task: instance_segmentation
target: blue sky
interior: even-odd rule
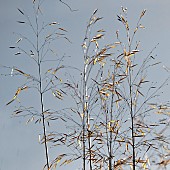
[[[146,55],[158,42],[159,44],[155,52],[158,58],[162,63],[158,68],[160,70],[154,70],[152,75],[153,79],[162,81],[168,77],[169,73],[163,69],[163,65],[170,68],[170,50],[169,46],[170,28],[169,15],[170,17],[170,1],[166,0],[162,1],[158,0],[118,0],[120,1],[114,0],[74,0],[74,2],[67,0],[66,2],[74,9],[79,9],[75,12],[70,12],[68,8],[57,0],[51,0],[44,6],[44,21],[58,21],[62,26],[68,30],[68,36],[73,43],[74,44],[68,44],[66,49],[62,49],[62,44],[56,44],[59,48],[59,53],[69,55],[73,58],[70,60],[74,62],[73,66],[81,66],[81,57],[83,56],[81,48],[87,22],[94,9],[98,8],[98,15],[105,18],[99,26],[107,31],[108,33],[107,41],[114,42],[115,36],[115,31],[121,26],[116,19],[116,15],[120,14],[121,6],[128,8],[128,16],[132,27],[134,27],[138,17],[143,9],[147,9],[146,16],[143,18],[142,23],[146,28],[139,33],[137,39],[141,41],[142,47],[141,47]],[[22,170],[20,169],[29,170],[38,170],[42,168],[44,160],[43,146],[38,143],[38,136],[41,132],[41,127],[38,125],[30,124],[26,125],[26,119],[22,118],[13,118],[12,111],[14,109],[14,105],[8,107],[4,105],[11,99],[17,88],[22,82],[18,81],[18,78],[6,76],[0,76],[0,146],[0,170]],[[30,33],[25,26],[20,25],[15,21],[22,20],[22,16],[17,10],[17,8],[24,9],[25,12],[31,16],[32,4],[31,0],[27,1],[19,0],[12,1],[8,0],[0,0],[0,64],[8,66],[20,66],[26,70],[31,67],[27,61],[27,60],[14,55],[13,51],[8,48],[16,42],[17,38],[12,32],[25,33],[30,37]],[[162,97],[163,100],[169,100],[170,90],[168,85],[165,89],[166,93]],[[30,101],[35,99],[29,98]],[[65,61],[69,63],[70,61]]]

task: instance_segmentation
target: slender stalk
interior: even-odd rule
[[[41,110],[42,118],[43,132],[44,139],[45,153],[46,161],[46,165],[48,169],[49,170],[50,170],[49,162],[48,147],[47,142],[46,127],[45,120],[44,109],[43,94],[42,85],[41,70],[41,65],[40,63],[38,64],[39,70],[39,88],[40,92],[39,90],[40,96],[40,100]]]
[[[83,130],[82,134],[83,142],[83,170],[85,170],[86,166],[85,155],[85,119],[83,114]]]
[[[39,48],[39,29],[38,25],[39,27],[38,20],[38,11],[37,9],[36,16],[36,48],[38,59],[38,72],[39,82],[39,86],[40,102],[41,107],[42,123],[43,128],[44,144],[45,149],[46,165],[48,170],[50,170],[49,161],[48,147],[47,142],[46,126],[45,121],[44,108],[43,93],[42,81],[41,66],[41,60]]]
[[[85,157],[86,153],[84,152],[86,152],[85,145],[85,126],[86,128],[85,124],[86,125],[85,121],[85,117],[87,104],[85,100],[86,96],[86,89],[85,91],[86,87],[86,65],[84,65],[84,69],[83,80],[83,117],[82,124],[83,128],[82,126],[83,130],[82,128],[83,132],[82,133],[83,137],[82,135],[83,139],[83,170],[85,170],[86,166],[86,158]]]
[[[110,108],[111,106],[110,111],[110,134],[109,147],[110,145],[109,149],[110,147],[109,152],[109,170],[112,170],[112,156],[113,158],[112,151],[112,144],[113,136],[112,132],[113,134],[112,129],[113,114],[113,105],[114,93],[112,92],[111,103]],[[113,74],[112,81],[113,89],[111,90],[114,91],[114,85],[115,77]]]
[[[87,123],[86,121],[87,127],[87,131],[88,133],[87,132],[88,137],[87,135],[88,141],[88,150],[90,159],[89,162],[90,170],[92,170],[92,160],[91,145],[91,138],[90,123],[90,117],[88,107],[88,99],[87,84],[87,78],[88,80],[87,75],[87,69],[88,65],[86,63],[85,68],[84,72],[85,70],[85,75],[84,79],[85,83],[84,81],[85,85],[85,88],[84,86],[85,90],[85,104],[86,106],[85,113],[87,117]]]
[[[90,165],[88,166],[90,166],[90,170],[92,170],[92,158],[91,145],[91,137],[90,124],[89,119],[90,121],[89,113],[87,109],[87,126],[88,130],[87,128],[88,132],[88,147],[90,159],[89,161]]]
[[[133,105],[132,90],[132,80],[131,69],[129,66],[129,80],[130,90],[129,88],[130,92],[130,109],[131,123],[131,129],[132,143],[132,156],[133,170],[135,170],[135,163],[136,159],[135,152],[135,143],[134,128],[134,120],[133,109]]]
[[[85,155],[86,155],[85,152],[86,152],[85,149],[85,136],[86,126],[87,128],[87,134],[88,146],[88,150],[90,159],[89,162],[90,170],[92,170],[92,161],[91,146],[91,142],[90,125],[90,117],[88,109],[88,92],[87,88],[88,74],[87,68],[88,70],[88,63],[86,63],[87,57],[88,56],[84,56],[85,63],[84,66],[83,83],[83,166],[84,170],[85,170],[86,165],[85,164],[85,158],[86,160]],[[85,116],[86,118],[86,123],[85,120]]]

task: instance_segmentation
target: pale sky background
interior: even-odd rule
[[[73,43],[72,45],[68,44],[68,48],[64,49],[60,49],[61,53],[72,56],[73,65],[78,66],[82,56],[83,57],[81,46],[84,36],[87,21],[94,10],[94,9],[99,8],[98,15],[104,18],[100,26],[108,32],[108,37],[105,39],[114,43],[115,31],[120,28],[120,24],[117,20],[116,15],[121,13],[121,6],[128,8],[128,15],[130,22],[134,28],[140,14],[143,9],[148,9],[146,14],[141,23],[147,28],[139,33],[137,39],[140,40],[145,54],[148,54],[151,49],[158,43],[160,44],[155,51],[160,61],[162,61],[162,65],[159,66],[160,70],[154,70],[153,77],[154,80],[163,81],[170,74],[162,68],[163,64],[170,68],[170,45],[169,41],[170,37],[170,9],[169,11],[170,4],[170,0],[99,0],[76,0],[72,1],[68,0],[66,2],[74,9],[78,9],[78,12],[70,12],[68,8],[56,0],[49,0],[44,10],[45,13],[44,18],[45,21],[58,21],[62,26],[68,30],[68,36]],[[18,86],[21,85],[17,78],[0,76],[0,170],[40,170],[44,164],[44,147],[38,143],[38,134],[41,133],[41,129],[40,125],[34,125],[34,123],[26,125],[26,119],[22,118],[13,118],[12,114],[15,104],[8,107],[4,105],[12,98]],[[16,8],[24,9],[28,15],[32,8],[32,0],[0,0],[0,64],[10,66],[18,66],[28,70],[31,66],[25,60],[18,56],[14,56],[14,52],[8,48],[13,45],[17,39],[13,32],[21,33],[26,33],[25,27],[16,23],[17,20],[22,20],[22,17]],[[165,90],[166,92],[161,99],[165,100],[169,100],[170,92],[167,86]],[[26,35],[30,36],[29,31]],[[35,100],[30,98],[27,100]]]

